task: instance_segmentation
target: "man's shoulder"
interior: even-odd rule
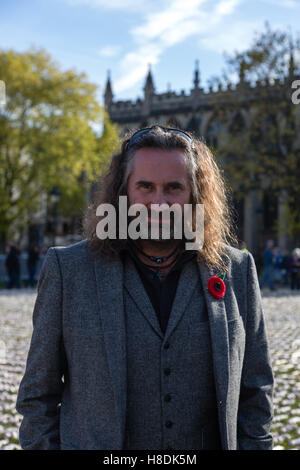
[[[48,249],[46,254],[47,254],[52,251],[54,251],[60,256],[74,256],[74,257],[82,255],[87,249],[87,241],[88,240],[84,239],[66,246],[65,245],[51,246]]]
[[[89,240],[85,239],[74,243],[67,246],[53,246],[48,248],[47,254],[48,256],[55,253],[56,256],[60,265],[68,265],[70,266],[75,264],[77,265],[82,264],[86,264],[94,261],[94,257],[88,248],[88,241]]]
[[[227,255],[230,259],[231,263],[237,264],[241,264],[248,263],[249,257],[253,256],[249,251],[245,251],[241,250],[238,248],[225,244],[224,245],[225,251]]]

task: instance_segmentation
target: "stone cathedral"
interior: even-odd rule
[[[246,82],[242,68],[240,72],[239,83],[234,86],[228,85],[225,90],[220,84],[217,90],[210,86],[208,92],[201,88],[199,66],[197,60],[192,80],[193,86],[189,94],[183,90],[179,93],[170,90],[163,93],[156,93],[153,77],[150,66],[145,80],[143,100],[139,98],[134,101],[114,101],[112,81],[109,73],[107,80],[104,96],[105,105],[112,121],[118,125],[122,134],[131,129],[136,129],[149,126],[156,123],[184,129],[202,137],[208,145],[217,148],[222,134],[224,125],[218,118],[218,103],[222,102],[223,106],[240,98],[240,87],[247,87],[247,101],[252,99],[257,89]],[[237,234],[240,241],[244,241],[259,263],[267,239],[273,239],[283,254],[288,253],[294,248],[295,241],[291,240],[288,235],[279,230],[272,229],[274,220],[284,224],[284,211],[287,194],[283,189],[277,196],[265,184],[258,188],[252,189],[242,198],[238,198],[233,195],[232,203],[237,217]],[[239,122],[241,126],[246,125],[251,117],[251,107],[245,106],[241,105],[234,115],[229,113],[228,127],[231,122]],[[263,86],[275,89],[280,85],[279,80],[275,80],[274,84],[266,83],[262,84],[257,82],[257,87]],[[294,74],[294,65],[292,56],[290,62],[290,74]],[[298,111],[298,127],[300,120]],[[296,143],[300,149],[300,142]]]

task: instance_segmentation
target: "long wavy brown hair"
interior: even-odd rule
[[[119,196],[127,194],[127,183],[133,167],[133,157],[136,150],[142,148],[158,148],[166,150],[183,149],[186,160],[187,169],[191,190],[191,202],[194,208],[196,204],[204,204],[204,241],[202,249],[197,252],[197,260],[204,260],[208,266],[218,270],[227,271],[227,262],[228,256],[226,252],[226,245],[238,246],[238,241],[233,226],[233,210],[229,203],[229,195],[231,190],[227,187],[212,153],[202,140],[190,134],[194,144],[194,149],[184,137],[158,125],[153,125],[150,132],[136,139],[133,145],[129,145],[130,138],[135,132],[128,132],[123,139],[120,152],[113,156],[108,167],[99,179],[98,184],[100,189],[95,193],[93,201],[88,207],[82,221],[83,235],[87,240],[88,249],[96,255],[101,253],[110,258],[117,256],[121,245],[125,241],[117,239],[112,240],[108,238],[104,240],[97,238],[96,227],[100,219],[96,214],[96,209],[101,204],[110,202],[115,208],[118,221],[118,210]]]

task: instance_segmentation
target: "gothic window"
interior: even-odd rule
[[[218,119],[214,119],[216,120],[212,120],[208,126],[206,134],[206,141],[208,146],[210,147],[217,148],[218,146],[218,140],[222,125],[220,120]]]
[[[243,117],[241,113],[237,113],[234,117],[229,127],[229,132],[232,134],[241,134],[244,130],[246,126],[245,127],[245,122]]]

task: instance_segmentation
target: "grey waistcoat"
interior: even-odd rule
[[[127,407],[124,448],[134,450],[141,449],[148,450],[181,449],[192,450],[221,448],[217,412],[217,401],[214,380],[209,322],[198,270],[194,261],[187,263],[182,269],[165,336],[161,330],[157,316],[132,260],[127,256],[125,260],[124,279],[124,299],[126,330],[127,358]]]

